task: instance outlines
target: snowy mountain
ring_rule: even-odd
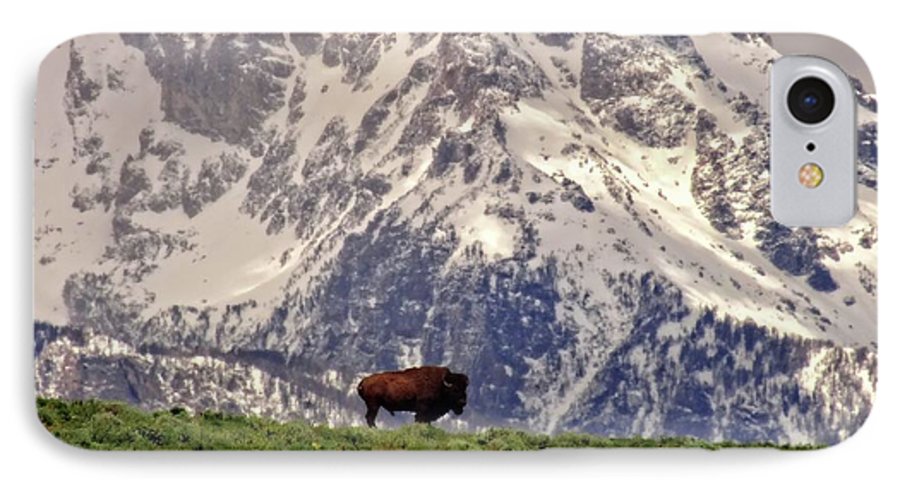
[[[855,431],[870,411],[876,380],[876,161],[875,96],[860,87],[860,212],[841,229],[790,229],[773,222],[768,210],[766,66],[779,55],[768,36],[638,37],[574,34],[378,34],[204,35],[98,35],[74,39],[53,51],[42,64],[38,90],[35,159],[35,374],[39,395],[120,399],[148,408],[182,406],[359,425],[364,411],[354,387],[363,374],[425,363],[447,365],[471,377],[467,413],[440,424],[471,429],[499,425],[549,432],[580,431],[612,435],[690,435],[716,440],[832,443]]]

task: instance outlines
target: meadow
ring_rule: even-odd
[[[516,451],[555,448],[619,448],[686,447],[713,450],[734,447],[769,447],[781,449],[815,449],[811,446],[781,446],[773,444],[744,444],[724,442],[713,443],[697,439],[680,437],[655,439],[633,438],[608,438],[583,434],[565,433],[552,436],[505,428],[496,428],[475,432],[451,432],[425,424],[411,424],[395,429],[376,429],[365,427],[332,427],[311,424],[303,421],[280,422],[259,417],[213,412],[191,413],[182,408],[151,412],[143,411],[123,403],[97,400],[67,400],[37,398],[37,408],[40,421],[53,436],[70,445],[95,450],[489,450]]]

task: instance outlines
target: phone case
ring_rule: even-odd
[[[603,34],[343,34],[109,34],[78,37],[54,49],[41,64],[36,100],[34,238],[34,361],[38,415],[50,432],[72,445],[104,449],[526,449],[563,446],[828,446],[856,432],[871,410],[876,385],[877,107],[870,73],[855,52],[831,38],[802,34],[729,34],[625,37]],[[858,94],[858,213],[844,228],[794,229],[775,223],[768,208],[768,66],[787,53],[829,58],[847,72]]]

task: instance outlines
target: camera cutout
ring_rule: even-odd
[[[850,220],[856,211],[856,97],[848,77],[841,69],[828,60],[811,56],[785,56],[771,64],[770,93],[771,122],[770,127],[770,167],[771,212],[775,220],[784,225],[795,227],[817,227],[840,226]]]

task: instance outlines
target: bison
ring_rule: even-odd
[[[452,410],[457,415],[461,415],[467,402],[467,388],[469,381],[465,374],[451,372],[448,367],[425,366],[398,371],[378,373],[366,377],[358,384],[357,392],[366,404],[366,421],[369,427],[375,427],[375,419],[380,407],[384,408],[393,416],[396,411],[415,412],[415,423],[431,423]]]

